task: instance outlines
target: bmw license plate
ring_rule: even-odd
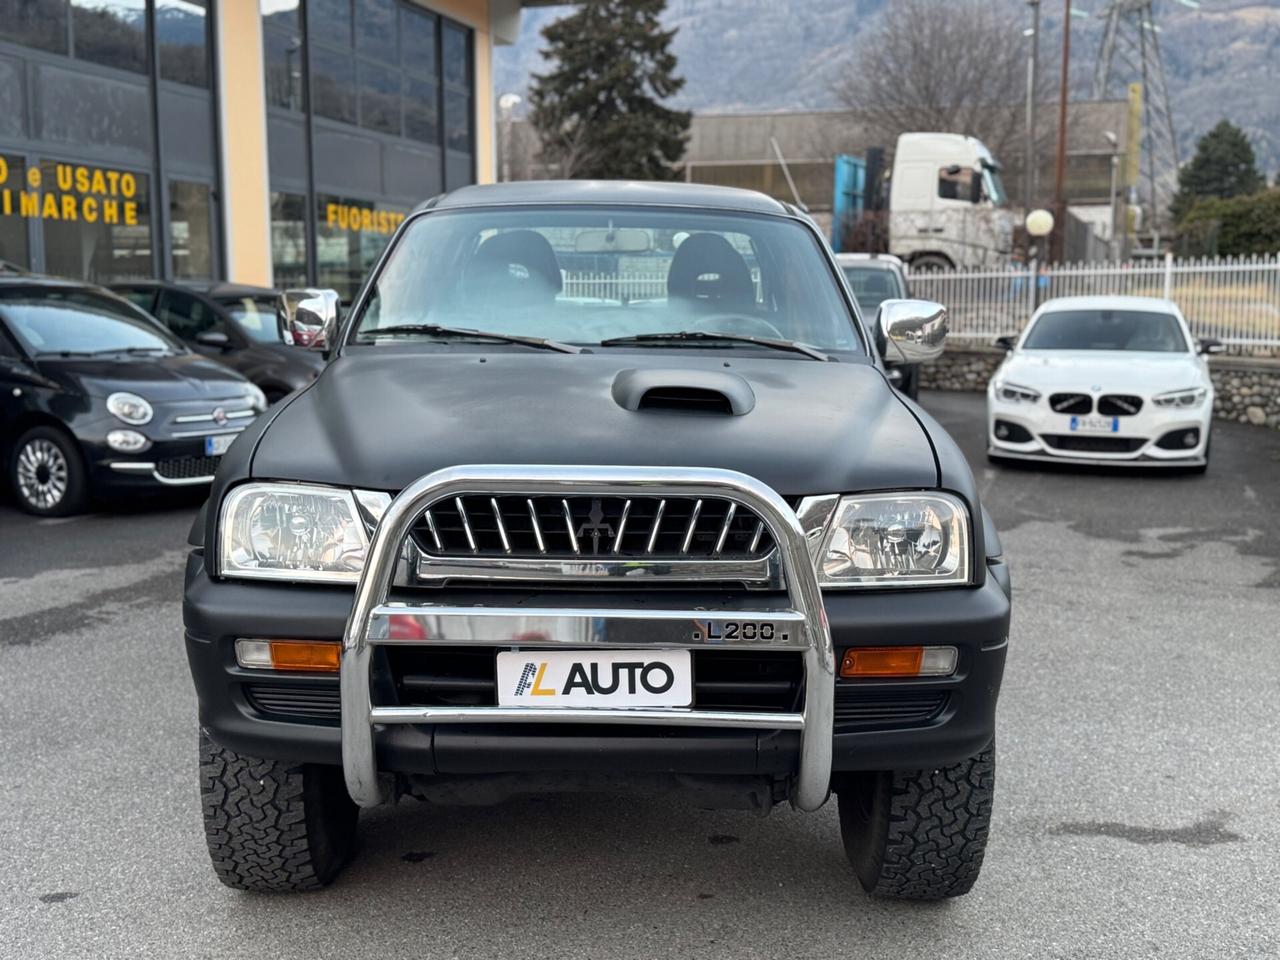
[[[1070,428],[1071,432],[1092,433],[1117,433],[1119,426],[1119,417],[1093,416],[1071,416],[1070,421]]]
[[[572,651],[525,650],[499,652],[497,656],[498,706],[569,708],[659,707],[688,707],[692,702],[692,675],[690,650],[640,650]]]
[[[227,435],[207,436],[205,439],[205,456],[221,456],[227,451],[238,434],[225,434]]]

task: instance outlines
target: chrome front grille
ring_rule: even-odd
[[[775,545],[762,520],[748,508],[730,500],[715,497],[525,496],[466,494],[433,503],[412,530],[415,541],[427,558],[500,558],[665,561],[757,561],[769,556]]]

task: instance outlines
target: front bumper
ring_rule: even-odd
[[[1074,416],[1052,412],[1043,399],[1035,404],[1015,403],[997,399],[989,389],[987,407],[988,452],[990,456],[1012,460],[1088,465],[1109,464],[1143,467],[1186,467],[1205,464],[1212,418],[1212,396],[1192,410],[1158,408],[1147,398],[1139,414],[1115,418],[1117,429],[1111,433],[1083,433],[1073,429]],[[1197,439],[1194,445],[1161,446],[1178,440],[1188,431],[1197,431]],[[1008,436],[1011,427],[1020,432],[1018,440]],[[1105,449],[1111,443],[1127,449]],[[1006,436],[999,435],[1002,424]]]

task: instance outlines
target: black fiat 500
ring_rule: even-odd
[[[220,458],[238,434],[267,406],[261,390],[227,367],[192,352],[145,313],[104,289],[80,283],[29,277],[0,277],[0,452],[18,506],[38,515],[63,515],[79,510],[91,494],[132,489],[209,484]]]

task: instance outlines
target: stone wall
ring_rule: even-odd
[[[1280,429],[1280,359],[1257,359],[1218,356],[1211,359],[1210,368],[1216,392],[1214,410],[1216,418]],[[941,359],[922,366],[920,384],[922,389],[984,391],[994,372],[1004,358],[1004,351],[994,347],[953,343],[951,343]]]

